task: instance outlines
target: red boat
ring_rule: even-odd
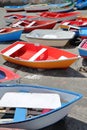
[[[33,68],[42,69],[65,69],[67,68],[72,64],[79,59],[79,56],[70,52],[60,49],[56,48],[43,45],[42,45],[38,43],[37,44],[35,43],[26,42],[22,41],[17,41],[15,42],[6,48],[1,51],[1,54],[4,59],[10,62],[21,65]]]
[[[19,75],[8,69],[1,66],[0,67],[0,83],[7,83],[7,82],[11,83],[19,79],[21,77]]]
[[[23,31],[25,32],[29,32],[36,29],[51,29],[56,25],[57,21],[51,20],[29,20],[31,21],[27,20],[20,20],[22,21],[18,21],[12,24],[11,26],[14,27],[19,27],[25,30]]]
[[[65,20],[70,20],[78,18],[76,17],[80,15],[80,12],[76,12],[72,11],[74,12],[67,12],[63,13],[51,12],[46,12],[40,13],[40,16],[44,18],[50,19],[54,19],[58,21],[59,22]]]
[[[87,17],[79,17],[75,20],[67,20],[60,23],[61,28],[65,29],[63,28],[70,28],[68,29],[72,28],[76,28],[75,27],[79,29],[78,27],[86,27],[87,25]]]
[[[34,19],[40,16],[33,15],[27,16],[28,15],[16,14],[11,14],[9,15],[5,15],[4,17],[5,21],[11,23],[17,20],[21,20],[30,19],[28,20]]]

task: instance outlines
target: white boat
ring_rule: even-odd
[[[50,5],[44,4],[36,4],[28,6],[27,6],[23,9],[27,12],[37,12],[48,11],[50,7],[48,6]]]
[[[68,31],[64,31],[60,29],[55,30],[49,29],[38,29],[34,30],[31,32],[27,34],[26,35],[27,40],[30,42],[38,43],[43,44],[49,46],[56,46],[61,47],[66,45],[70,39],[73,39],[75,35],[75,32]]]
[[[0,107],[2,108],[3,114],[2,119],[0,119],[0,127],[17,128],[21,129],[34,130],[40,129],[53,124],[59,121],[66,116],[70,111],[75,102],[82,98],[82,95],[77,93],[65,90],[58,89],[56,88],[52,88],[44,86],[37,86],[26,84],[13,84],[15,85],[7,84],[3,84],[5,85],[0,85]],[[7,118],[5,118],[5,114],[7,113],[8,114]],[[13,116],[11,116],[12,114],[13,112]],[[10,118],[9,116],[10,113]],[[8,109],[5,109],[6,108]]]
[[[51,12],[67,12],[72,11],[74,7],[74,3],[72,2],[68,2],[70,3],[60,4],[62,5],[54,4],[49,4],[50,9],[48,10]]]

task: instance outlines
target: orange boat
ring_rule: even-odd
[[[51,29],[56,25],[57,21],[51,20],[29,20],[31,21],[27,20],[22,20],[18,21],[12,24],[11,26],[14,27],[19,27],[25,30],[23,31],[25,32],[29,32],[36,29]]]
[[[62,69],[67,68],[72,64],[78,59],[79,59],[79,56],[70,52],[68,52],[64,50],[60,49],[47,46],[39,44],[35,44],[27,42],[21,41],[17,41],[15,42],[6,48],[2,50],[1,49],[1,54],[5,60],[6,60],[13,63],[29,67],[33,68],[48,69],[52,69],[57,68]]]

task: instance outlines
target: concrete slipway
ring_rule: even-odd
[[[21,76],[20,83],[25,83],[37,85],[42,85],[46,86],[53,87],[70,90],[73,91],[83,94],[83,98],[78,102],[75,105],[72,109],[68,116],[63,120],[55,124],[44,129],[42,130],[87,130],[87,60],[82,59],[82,58],[80,59],[76,62],[69,68],[65,70],[57,70],[59,69],[53,70],[41,70],[33,69],[17,65],[7,62],[0,56],[0,65],[4,65],[3,66],[8,68],[12,70]],[[2,27],[6,26],[6,24],[3,16],[7,14],[3,8],[0,8],[0,27]],[[63,49],[67,50],[76,54],[78,54],[78,50],[77,47],[79,46],[71,45],[69,44],[68,46]],[[0,43],[0,50],[4,48],[10,44],[12,43],[10,42],[8,43]],[[85,11],[84,9],[81,13],[86,15],[87,13],[86,9]],[[23,14],[25,14],[25,12],[20,12]],[[0,128],[3,130],[4,130],[4,128]],[[22,36],[21,38],[23,39]],[[25,38],[24,40],[26,40]]]

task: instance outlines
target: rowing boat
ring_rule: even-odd
[[[87,59],[87,39],[83,39],[81,43],[80,43],[78,47],[79,55],[84,58]]]
[[[12,14],[6,15],[4,17],[5,21],[9,23],[12,23],[18,20],[23,20],[27,19],[31,20],[39,17],[36,15],[26,15],[18,14],[14,13],[16,14]]]
[[[26,34],[27,41],[32,42],[43,44],[49,46],[63,47],[64,46],[69,42],[69,40],[73,39],[75,35],[75,32],[68,31],[64,31],[59,29],[55,30],[51,29],[37,29],[30,32],[31,33]],[[22,35],[23,37],[25,36],[23,35]]]
[[[18,20],[18,21],[12,24],[11,23],[11,27],[19,27],[25,30],[23,31],[25,32],[29,32],[36,29],[51,29],[56,25],[57,21],[53,20]]]
[[[6,68],[2,66],[0,66],[0,84],[7,83],[15,83],[19,80],[20,76],[9,69]]]
[[[5,49],[1,50],[1,54],[3,58],[7,61],[11,62],[15,64],[19,64],[20,65],[29,67],[33,68],[42,69],[65,69],[67,68],[80,58],[79,56],[70,52],[60,49],[56,48],[43,45],[42,45],[38,43],[33,43],[22,41],[17,41],[7,47]]]
[[[12,41],[19,40],[23,31],[23,29],[19,28],[5,27],[3,28],[1,28],[0,31],[0,42]]]
[[[27,12],[37,12],[48,11],[49,9],[49,5],[45,4],[33,4],[35,5],[31,4],[33,5],[27,6],[23,9]]]
[[[23,5],[5,5],[4,8],[7,12],[15,12],[24,11],[24,7],[30,6],[28,5],[30,4],[27,4]]]
[[[3,84],[5,85],[0,85],[0,105],[1,109],[0,113],[2,114],[2,112],[4,116],[1,116],[2,117],[0,120],[0,127],[17,128],[21,129],[36,130],[41,129],[45,127],[53,124],[59,121],[69,114],[70,111],[75,103],[76,102],[82,98],[82,95],[78,93],[60,89],[56,88],[52,88],[44,86],[38,86],[26,84]],[[6,114],[9,116],[5,116]]]
[[[57,22],[60,22],[66,20],[72,20],[77,18],[80,14],[81,13],[76,11],[68,12],[61,13],[55,12],[49,12],[45,11],[47,12],[43,12],[39,14],[41,18],[42,20],[42,18],[46,19],[50,19],[57,20]]]

